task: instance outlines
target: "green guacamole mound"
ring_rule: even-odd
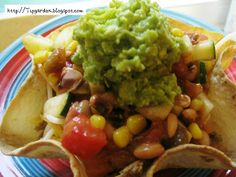
[[[117,1],[111,1],[109,8],[101,9],[95,9],[82,16],[79,20],[73,36],[80,44],[80,48],[77,63],[83,65],[85,79],[89,82],[94,83],[99,83],[104,84],[116,94],[121,105],[131,105],[139,107],[152,104],[153,105],[166,104],[173,101],[175,96],[181,92],[176,80],[176,76],[171,71],[172,64],[178,61],[182,44],[182,38],[174,37],[171,32],[171,28],[166,17],[160,13],[159,7],[156,3],[152,3],[148,0],[130,0],[127,4]]]

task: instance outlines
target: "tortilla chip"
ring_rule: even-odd
[[[218,59],[219,57],[219,56],[223,51],[225,49],[229,46],[236,45],[236,32],[229,34],[223,38],[223,39],[219,41],[215,47],[216,47],[216,55]],[[228,58],[224,57],[224,60]],[[229,57],[228,60],[230,60],[231,61]],[[222,61],[222,63],[224,62],[226,61]]]
[[[169,18],[169,22],[171,25],[172,26],[180,29],[186,32],[193,33],[197,33],[205,35],[211,40],[212,40],[216,43],[223,38],[223,34],[215,32],[209,31],[203,28],[195,26],[192,26],[188,24],[177,20],[172,18]]]
[[[40,139],[44,128],[40,116],[42,112],[44,103],[47,98],[47,82],[40,76],[37,65],[34,65],[31,73],[9,106],[4,116],[0,131],[0,148],[4,154],[11,155],[22,156],[40,158],[44,157],[51,158],[59,157],[69,159],[71,168],[75,177],[87,177],[85,168],[83,164],[79,159],[64,148],[59,141],[53,140],[44,140]],[[236,145],[232,139],[236,138],[236,129],[232,126],[236,125],[236,119],[234,119],[236,112],[236,86],[226,76],[222,67],[222,61],[228,60],[226,53],[235,49],[231,47],[221,54],[219,58],[210,80],[211,81],[209,95],[210,100],[214,103],[215,107],[213,111],[213,120],[217,133],[222,136],[222,142],[216,145],[220,150],[208,146],[189,144],[183,145],[167,150],[160,158],[155,161],[146,174],[147,177],[152,177],[154,173],[162,169],[169,168],[204,168],[227,169],[235,168],[236,164],[232,160],[236,161],[236,156],[234,153]],[[207,35],[211,39],[217,42],[224,36],[218,33],[208,31],[202,28],[192,26],[170,18],[170,23],[175,27],[179,28],[187,32],[195,32]],[[118,177],[139,176],[143,171],[143,161],[136,161],[121,171]],[[53,40],[58,36],[63,29],[73,26],[77,22],[73,22],[63,26],[52,33],[47,37]],[[224,112],[221,111],[224,106]],[[229,156],[228,158],[225,154]]]
[[[42,112],[44,104],[47,99],[46,82],[41,76],[36,66],[34,64],[32,70],[26,81],[25,81],[15,97],[10,104],[3,117],[1,128],[1,136],[3,136],[8,144],[18,147],[22,146],[30,142],[38,140],[41,136],[43,132],[44,128],[44,123],[40,116]]]
[[[146,174],[146,177],[151,177],[158,171],[169,168],[197,168],[218,169],[232,169],[236,167],[236,164],[228,157],[222,152],[212,147],[208,146],[199,145],[191,144],[184,144],[186,145],[181,145],[175,148],[170,149],[165,152],[160,158],[155,161],[149,169]]]
[[[214,69],[212,75],[210,82],[211,82],[211,86],[209,92],[209,97],[213,104],[214,104],[214,108],[212,112],[212,118],[211,120],[214,126],[214,130],[221,136],[221,141],[217,144],[217,148],[223,151],[227,155],[234,161],[236,161],[236,152],[235,154],[236,145],[234,140],[236,139],[236,131],[235,127],[236,123],[236,84],[231,81],[227,76],[224,71],[222,64],[226,61],[232,61],[236,54],[236,45],[227,47],[221,54]]]

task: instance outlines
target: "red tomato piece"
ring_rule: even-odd
[[[71,119],[65,124],[62,139],[62,145],[72,153],[78,156],[83,159],[88,159],[96,155],[107,143],[106,135],[103,131],[103,130],[92,127],[92,126],[88,117],[82,114],[78,114],[78,115]]]
[[[156,120],[156,121],[152,123],[152,127],[150,129],[146,134],[144,137],[144,141],[147,142],[155,142],[159,141],[165,136],[166,136],[167,133],[166,132],[164,121],[160,120]]]

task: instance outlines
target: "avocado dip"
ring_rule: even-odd
[[[115,93],[121,106],[125,106],[130,105],[138,107],[149,105],[160,105],[172,103],[174,99],[181,91],[180,87],[177,84],[176,76],[171,71],[172,64],[179,61],[181,49],[184,45],[182,38],[174,36],[171,32],[172,30],[168,22],[167,17],[160,12],[160,8],[156,3],[152,3],[148,0],[130,0],[126,4],[115,0],[110,3],[109,8],[103,9],[96,9],[92,10],[80,18],[72,37],[79,42],[80,49],[71,60],[77,64],[82,64],[85,78],[89,83],[100,84],[104,84],[107,88]]]

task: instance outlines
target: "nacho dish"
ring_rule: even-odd
[[[159,5],[148,0],[130,0],[126,3],[113,0],[107,8],[93,9],[77,20],[66,24],[55,30],[45,37],[39,35],[29,34],[24,35],[22,39],[24,46],[29,53],[33,63],[31,72],[4,114],[0,131],[0,147],[3,154],[36,158],[63,158],[69,160],[71,169],[75,177],[136,177],[140,176],[152,177],[157,171],[168,168],[195,168],[232,169],[236,167],[236,85],[227,76],[224,71],[236,55],[235,37],[226,37],[222,34],[184,23],[162,14]]]

